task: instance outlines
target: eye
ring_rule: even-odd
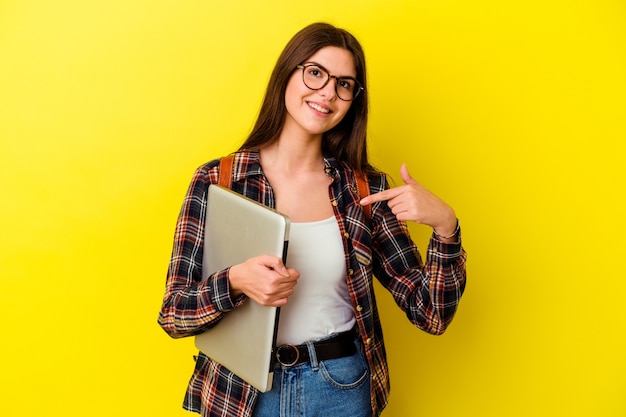
[[[307,71],[309,75],[310,76],[318,78],[322,78],[324,77],[324,73],[320,68],[313,66],[310,67],[309,66]]]
[[[353,90],[355,85],[355,81],[351,79],[347,78],[341,78],[339,79],[338,80],[337,85],[342,88],[345,89],[352,91]]]

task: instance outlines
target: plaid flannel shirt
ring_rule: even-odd
[[[353,170],[333,158],[325,158],[325,171],[332,179],[330,198],[341,233],[344,247],[348,287],[356,315],[359,335],[363,342],[370,371],[372,414],[377,417],[387,404],[390,386],[384,341],[372,283],[373,275],[391,293],[395,301],[415,326],[431,334],[442,334],[452,319],[465,287],[465,252],[461,245],[460,230],[455,244],[441,243],[434,234],[430,240],[425,263],[411,239],[405,223],[398,221],[385,202],[374,203],[371,219],[367,219],[361,206]],[[218,182],[219,160],[214,160],[199,167],[195,172],[177,222],[173,250],[169,267],[164,298],[158,322],[173,339],[199,334],[217,323],[222,316],[242,304],[246,296],[231,300],[227,269],[214,273],[206,280],[201,280],[203,235],[208,186]],[[259,392],[217,363],[200,353],[184,399],[183,408],[208,416],[251,416]],[[273,192],[262,171],[257,151],[236,153],[233,169],[232,190],[270,207],[276,207]],[[389,188],[384,173],[375,174],[370,173],[368,177],[372,194]]]

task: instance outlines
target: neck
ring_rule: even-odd
[[[280,135],[276,141],[260,150],[261,161],[267,166],[282,170],[288,173],[319,171],[323,166],[322,140],[323,134],[313,134],[306,132],[301,129],[295,128],[289,123],[285,123]]]
[[[319,172],[323,166],[323,156],[321,146],[321,141],[310,143],[303,143],[293,140],[279,140],[261,149],[260,154],[261,161],[265,169],[269,167],[290,173]]]

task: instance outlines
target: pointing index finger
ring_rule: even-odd
[[[385,190],[368,196],[360,200],[360,204],[363,205],[374,204],[372,203],[389,200],[395,197],[401,193],[396,187],[391,189]]]

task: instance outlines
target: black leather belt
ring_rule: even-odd
[[[349,331],[340,333],[330,338],[313,343],[317,360],[320,361],[334,359],[353,355],[357,351],[354,342],[356,335],[355,328]],[[276,358],[279,363],[284,366],[293,366],[310,361],[307,345],[284,344],[276,348]]]

